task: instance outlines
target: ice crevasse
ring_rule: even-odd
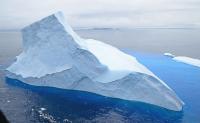
[[[66,22],[61,12],[58,12],[28,26],[22,29],[23,43],[23,52],[19,55],[17,57],[16,61],[7,68],[8,73],[8,77],[17,79],[25,83],[36,86],[46,86],[60,88],[64,89],[85,91],[105,96],[127,100],[147,103],[159,106],[170,110],[181,111],[183,106],[183,103],[173,90],[143,65],[139,63],[135,57],[131,56],[108,44],[92,39],[84,39],[78,36]]]

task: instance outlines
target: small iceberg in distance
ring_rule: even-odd
[[[165,53],[162,55],[169,57],[178,62],[180,62],[194,66],[199,67],[200,67],[200,60],[198,59],[192,58],[185,56],[176,56],[170,53]]]
[[[164,53],[165,56],[173,58],[174,57],[176,56],[170,53]]]
[[[173,58],[173,60],[187,64],[192,65],[198,67],[200,67],[200,60],[198,59],[196,59],[184,56],[177,56]]]
[[[84,39],[78,36],[66,22],[61,12],[49,16],[22,29],[23,41],[23,52],[18,56],[16,61],[7,68],[8,73],[6,77],[17,79],[25,83],[36,86],[45,86],[73,90],[77,90],[95,93],[100,95],[132,101],[139,101],[159,106],[170,110],[181,111],[184,103],[181,100],[172,89],[143,65],[137,61],[135,57],[131,56],[108,44],[92,39]]]

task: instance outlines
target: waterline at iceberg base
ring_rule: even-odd
[[[6,83],[11,87],[15,87],[21,90],[26,92],[28,96],[26,96],[29,100],[28,107],[26,107],[29,113],[30,108],[31,106],[32,113],[31,117],[34,117],[34,120],[38,121],[43,122],[45,121],[46,117],[39,117],[37,113],[40,112],[40,107],[44,107],[48,110],[43,112],[45,114],[51,114],[53,118],[55,122],[63,122],[64,119],[68,119],[70,123],[71,122],[95,122],[99,123],[106,122],[119,122],[119,123],[123,122],[128,123],[133,122],[142,123],[146,122],[151,123],[156,123],[154,122],[161,123],[165,122],[168,123],[182,123],[183,112],[178,112],[165,109],[157,106],[135,101],[130,101],[113,98],[103,96],[93,93],[82,91],[62,89],[58,88],[41,86],[33,86],[20,81],[15,79],[6,78]],[[39,94],[39,97],[35,96]]]
[[[171,88],[149,70],[145,66],[138,62],[136,58],[125,53],[114,47],[99,41],[91,39],[84,39],[78,36],[65,21],[61,13],[60,12],[45,18],[26,27],[22,30],[23,40],[23,52],[18,56],[16,61],[12,65],[7,68],[8,72],[7,77],[19,80],[29,85],[51,87],[72,90],[85,91],[109,97],[132,101],[137,101],[151,104],[175,111],[181,111],[183,107],[183,103]]]

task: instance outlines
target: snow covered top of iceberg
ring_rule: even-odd
[[[200,67],[200,60],[198,59],[196,59],[184,56],[177,56],[172,59],[175,60],[179,62],[181,62],[192,65],[198,67]]]
[[[91,39],[87,39],[89,40],[86,40],[87,48],[89,51],[93,53],[102,64],[107,66],[108,70],[104,73],[96,78],[97,81],[104,82],[110,82],[115,80],[120,79],[132,72],[135,72],[144,73],[148,75],[155,76],[154,74],[141,64],[133,57],[120,51],[120,50],[112,46],[96,40]],[[108,55],[105,54],[110,54]]]

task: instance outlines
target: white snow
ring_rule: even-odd
[[[86,42],[88,50],[93,53],[102,64],[108,67],[108,71],[107,71],[101,75],[96,78],[97,81],[105,82],[109,82],[114,81],[118,79],[122,78],[132,72],[136,72],[143,73],[153,76],[155,76],[154,74],[136,60],[137,59],[133,57],[122,52],[118,49],[112,46],[96,40],[91,39],[87,39]]]
[[[176,56],[170,53],[164,53],[164,55],[172,58]]]
[[[200,67],[200,60],[198,59],[196,59],[184,56],[177,56],[172,59],[179,62],[181,62],[192,65],[198,67]]]
[[[45,111],[46,109],[47,108],[42,108],[44,107],[40,108],[41,111]]]
[[[85,91],[95,93],[106,96],[123,99],[134,101],[139,101],[156,105],[172,110],[178,111],[182,110],[183,103],[170,87],[169,87],[142,64],[138,62],[136,58],[126,54],[111,45],[92,39],[84,39],[78,36],[66,22],[61,13],[56,13],[26,27],[22,30],[23,38],[23,52],[18,56],[16,62],[7,68],[9,72],[7,76],[9,77],[18,79],[26,83],[37,86],[48,86],[60,88]]]

